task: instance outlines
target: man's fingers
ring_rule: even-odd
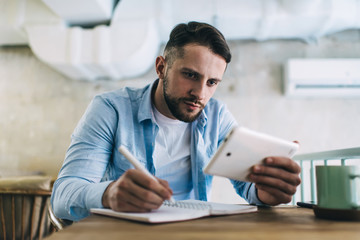
[[[116,211],[123,211],[146,212],[159,208],[165,199],[170,199],[172,192],[167,182],[163,180],[158,180],[145,174],[141,171],[134,169],[132,169],[127,171],[116,181],[109,184],[103,195],[102,200],[104,207],[109,207]]]
[[[149,202],[144,201],[136,196],[135,196],[128,192],[124,191],[118,191],[118,193],[114,196],[116,196],[113,200],[111,208],[116,211],[126,211],[143,212],[147,212],[152,210],[153,209],[158,209],[162,202],[160,204],[156,204]]]
[[[130,178],[137,184],[144,188],[149,190],[155,193],[163,199],[168,199],[172,196],[172,192],[170,188],[163,185],[165,183],[156,180],[156,178],[152,178],[140,171],[135,169],[129,169],[125,174]]]
[[[169,183],[165,180],[158,178],[157,179],[163,187],[165,187],[171,194],[172,196],[173,192],[171,188],[170,189]]]
[[[133,196],[145,203],[157,205],[160,205],[163,201],[164,199],[159,195],[154,192],[150,189],[147,189],[140,185],[135,181],[131,181],[134,179],[124,179],[121,181],[119,181],[118,185],[117,185],[119,189],[125,192],[129,193],[129,195],[123,196],[118,196],[121,197],[125,197],[125,199],[129,198]],[[140,207],[146,207],[136,201],[132,204],[139,206]],[[136,200],[134,199],[132,198],[132,200]]]
[[[265,175],[261,175],[251,174],[249,177],[252,182],[273,188],[283,192],[283,193],[292,195],[295,194],[297,185],[290,184],[286,182],[281,179],[267,176]]]
[[[296,186],[300,184],[301,182],[301,180],[297,173],[292,173],[280,168],[266,166],[264,165],[255,165],[252,170],[253,173],[257,175],[261,175],[268,176],[280,179],[285,182]]]
[[[264,161],[265,165],[281,168],[282,168],[290,172],[298,174],[301,170],[300,166],[294,161],[286,157],[268,157],[267,159],[266,157]]]
[[[269,157],[264,160],[264,165],[254,165],[249,176],[249,180],[255,183],[258,189],[258,193],[259,199],[265,203],[269,204],[274,205],[281,203],[286,203],[292,200],[292,195],[296,193],[297,187],[301,182],[299,175],[301,169],[299,165],[295,162],[289,158],[285,157]]]
[[[287,194],[283,192],[276,188],[270,187],[266,185],[258,184],[256,184],[256,188],[258,189],[259,193],[262,191],[262,194],[266,194],[267,196],[268,204],[272,205],[276,205],[282,203],[289,203],[292,199],[292,195]]]
[[[156,206],[148,205],[147,207],[142,201],[128,191],[128,187],[131,184],[125,184],[121,182],[128,182],[131,180],[127,179],[119,178],[118,180],[113,182],[109,184],[104,193],[102,198],[102,202],[104,207],[108,207],[116,211],[123,211],[146,212],[152,209],[158,207]],[[121,184],[123,188],[119,187]]]

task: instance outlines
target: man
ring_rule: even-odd
[[[212,26],[203,23],[191,22],[187,24],[180,24],[173,29],[163,55],[156,58],[156,71],[159,79],[142,89],[126,88],[96,96],[88,108],[75,130],[63,166],[55,183],[51,201],[56,217],[76,221],[87,216],[91,207],[106,207],[118,211],[128,211],[143,212],[157,209],[163,201],[173,196],[176,200],[191,199],[207,200],[211,186],[212,176],[205,175],[202,170],[221,144],[227,134],[237,123],[231,114],[222,103],[212,98],[231,58],[230,50],[222,34]],[[264,204],[273,205],[289,202],[300,182],[299,173],[300,167],[290,159],[283,157],[273,157],[265,159],[265,165],[254,166],[249,177],[253,183],[231,180],[238,194],[252,204]],[[130,163],[117,150],[120,145],[125,145],[150,172],[157,177],[157,181],[138,170],[133,169]]]

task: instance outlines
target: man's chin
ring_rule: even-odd
[[[177,117],[180,121],[188,122],[192,122],[196,120],[199,116],[201,114],[201,110],[196,112],[194,111],[190,111],[192,112],[187,111],[184,115],[184,113]]]

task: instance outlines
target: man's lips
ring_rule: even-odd
[[[196,102],[191,101],[187,101],[185,100],[184,102],[189,108],[194,109],[201,108],[201,104],[196,104]]]

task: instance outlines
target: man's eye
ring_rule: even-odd
[[[213,86],[218,84],[218,81],[214,80],[208,80],[208,85]]]
[[[188,78],[196,78],[196,74],[195,74],[191,72],[184,72],[184,75]]]

